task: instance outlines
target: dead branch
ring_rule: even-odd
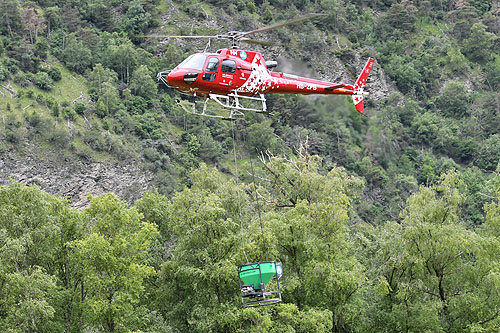
[[[16,97],[17,95],[17,94],[13,89],[9,88],[10,84],[9,82],[9,86],[1,85],[0,86],[1,87],[8,91],[11,95],[11,97]]]
[[[256,178],[262,181],[269,182],[271,182],[271,180],[263,177],[261,177],[255,174],[248,171],[247,172],[248,175]]]
[[[264,201],[267,205],[272,205],[279,208],[291,208],[295,207],[295,204],[285,204],[277,203],[276,201],[268,199],[258,192],[256,188],[255,191],[258,197]]]

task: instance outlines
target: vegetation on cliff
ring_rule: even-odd
[[[35,146],[41,158],[52,159],[55,165],[77,161],[135,164],[154,175],[150,186],[155,191],[129,196],[140,200],[127,204],[112,194],[91,198],[89,206],[82,211],[71,208],[67,201],[16,183],[0,187],[0,327],[2,331],[201,331],[497,331],[500,327],[498,234],[500,135],[500,7],[493,0],[389,0],[195,1],[7,0],[0,2],[0,155],[20,158]],[[367,101],[368,118],[362,117],[344,97],[268,96],[271,116],[251,114],[234,124],[186,115],[174,104],[177,94],[154,82],[157,71],[169,69],[205,45],[178,41],[145,40],[135,36],[151,32],[162,34],[212,34],[229,30],[246,30],[292,18],[304,12],[326,12],[327,17],[274,31],[263,37],[278,46],[259,50],[268,58],[280,55],[305,63],[326,79],[358,72],[366,55],[378,60],[367,89],[375,93]],[[239,302],[236,268],[239,263],[267,258],[284,262],[283,304],[259,309],[242,309]],[[234,165],[234,146],[239,166]],[[226,46],[217,41],[212,48]],[[260,232],[260,212],[264,231]]]

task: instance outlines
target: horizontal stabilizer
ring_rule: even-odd
[[[343,88],[345,85],[343,84],[340,84],[331,86],[325,88],[325,91],[332,91],[339,88]]]

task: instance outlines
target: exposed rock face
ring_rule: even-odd
[[[111,192],[116,194],[122,199],[129,201],[135,201],[148,189],[148,185],[153,176],[145,172],[136,165],[130,164],[116,164],[64,159],[56,161],[54,157],[40,158],[35,154],[27,153],[22,155],[7,153],[0,153],[0,185],[8,184],[11,179],[24,184],[35,184],[48,193],[68,198],[71,205],[76,208],[82,208],[88,205],[87,195],[91,194],[95,196]]]

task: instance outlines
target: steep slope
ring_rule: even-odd
[[[97,165],[130,165],[127,181],[142,189],[156,187],[163,193],[171,194],[190,182],[188,173],[202,161],[222,166],[225,171],[233,169],[232,157],[233,135],[230,125],[184,115],[173,102],[177,94],[154,82],[155,73],[173,67],[188,55],[205,48],[205,41],[148,39],[134,37],[149,32],[160,34],[214,34],[231,30],[246,30],[296,17],[304,12],[323,12],[329,16],[261,34],[259,38],[275,44],[270,48],[254,47],[270,59],[285,59],[295,65],[288,72],[305,67],[320,78],[352,83],[368,55],[378,60],[367,85],[373,96],[367,100],[369,119],[353,112],[351,104],[342,98],[310,98],[298,96],[269,96],[270,118],[249,114],[246,120],[235,125],[238,150],[241,159],[253,158],[258,150],[289,154],[307,141],[309,151],[322,155],[325,169],[336,163],[367,179],[366,201],[359,210],[362,218],[381,222],[392,216],[407,196],[421,184],[429,184],[438,179],[441,172],[458,167],[477,175],[476,167],[485,172],[476,182],[483,183],[487,173],[494,170],[500,156],[498,145],[498,76],[500,65],[498,51],[498,6],[490,2],[465,1],[413,2],[380,1],[266,2],[243,1],[232,3],[225,1],[198,2],[186,1],[179,2],[134,1],[108,6],[85,1],[78,6],[71,3],[60,5],[43,1],[37,4],[6,1],[3,10],[1,60],[2,95],[0,99],[4,127],[2,151],[12,160],[22,160],[23,143],[30,141],[30,150],[63,152],[76,165]],[[112,172],[108,179],[112,188],[123,188]],[[472,215],[480,213],[481,200],[474,204]],[[222,41],[213,41],[211,49],[226,46]],[[37,171],[17,178],[32,179]],[[11,162],[2,179],[15,168]],[[49,165],[64,159],[56,157]]]

